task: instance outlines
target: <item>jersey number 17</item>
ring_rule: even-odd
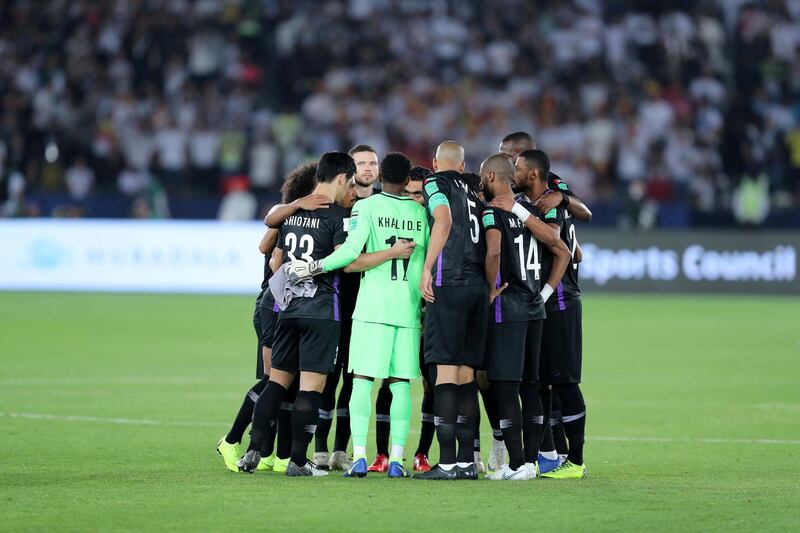
[[[397,274],[397,258],[392,259],[391,268],[391,280],[395,281],[398,279]],[[407,281],[407,270],[410,260],[410,258],[402,260],[404,272],[403,275],[403,281]],[[385,241],[391,248],[397,241],[398,237],[392,236]],[[399,237],[399,239],[408,241],[413,243],[413,238],[409,237]]]

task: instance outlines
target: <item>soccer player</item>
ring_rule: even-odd
[[[242,437],[252,418],[253,408],[258,397],[265,387],[269,379],[269,374],[272,342],[264,335],[261,308],[261,303],[268,288],[268,282],[272,272],[269,265],[271,254],[277,240],[277,230],[268,229],[264,234],[259,244],[259,250],[264,256],[264,275],[260,292],[256,298],[253,323],[258,339],[256,377],[259,381],[248,390],[231,427],[228,433],[218,441],[217,450],[222,457],[226,468],[235,472],[239,471],[237,463],[241,457],[240,446]],[[265,438],[265,447],[261,452],[262,456],[274,460],[272,454],[275,432]],[[258,470],[265,470],[271,467],[270,461],[266,460],[259,464]]]
[[[346,453],[350,437],[349,403],[353,385],[353,375],[347,371],[347,366],[352,328],[352,316],[355,306],[361,277],[359,273],[342,273],[339,290],[342,316],[339,350],[335,370],[329,377],[323,392],[319,423],[315,437],[315,448],[314,461],[320,467],[335,470],[346,470],[350,464],[350,460]],[[355,160],[356,172],[353,179],[356,202],[369,197],[376,191],[375,186],[379,173],[378,156],[374,148],[365,144],[358,144],[347,153]],[[332,423],[334,406],[336,410],[336,428],[332,454],[328,455],[328,438]],[[336,391],[341,376],[342,385],[337,402]]]
[[[487,200],[504,199],[502,208],[491,206],[484,211],[482,219],[486,234],[487,249],[485,263],[485,271],[491,305],[486,355],[486,365],[492,391],[496,398],[500,426],[509,455],[509,462],[486,477],[492,480],[525,480],[536,478],[539,446],[544,419],[538,388],[539,359],[542,325],[545,314],[544,305],[566,269],[570,258],[569,250],[559,237],[559,232],[530,213],[536,209],[525,201],[514,202],[511,185],[515,172],[514,166],[505,154],[499,153],[487,158],[481,166],[482,188]],[[555,258],[548,278],[541,277],[542,244],[548,247]]]
[[[434,402],[433,388],[429,379],[427,366],[424,360],[424,351],[421,344],[419,361],[423,387],[423,397],[421,407],[421,425],[419,442],[414,455],[413,471],[425,472],[431,469],[428,458],[435,430],[433,410]],[[422,190],[423,182],[433,171],[427,167],[416,166],[411,169],[408,182],[403,193],[408,196],[419,204],[424,207],[424,196]],[[422,310],[424,318],[424,304]]]
[[[474,377],[475,369],[482,364],[487,324],[488,298],[483,269],[485,245],[479,219],[483,203],[464,180],[464,148],[454,141],[444,141],[438,146],[433,164],[435,172],[424,181],[423,192],[432,226],[420,287],[423,298],[427,301],[424,339],[425,363],[435,365],[434,408],[436,431],[440,449],[440,462],[429,471],[416,474],[415,478],[429,480],[476,479],[478,474],[474,459],[475,426],[478,413],[477,388]]]
[[[539,202],[536,206],[543,214],[558,206],[565,208],[572,216],[583,222],[591,221],[592,213],[588,208],[569,188],[566,182],[555,174],[549,171],[547,181],[548,189],[562,193],[547,198],[543,197],[539,198]],[[500,143],[499,151],[509,156],[514,164],[522,152],[538,148],[529,133],[519,131],[505,136]]]
[[[545,426],[542,449],[539,465],[542,473],[546,472],[560,465],[560,459],[556,449],[565,454],[567,446],[560,415],[560,404],[558,396],[553,394],[550,386],[542,386],[540,390],[545,410],[545,416],[550,417],[549,424]],[[548,190],[560,193],[551,195],[543,195],[536,200],[535,206],[542,213],[547,213],[559,206],[566,209],[571,216],[580,221],[587,222],[591,220],[592,214],[586,205],[578,198],[573,193],[566,182],[558,176],[549,171],[548,178]],[[522,151],[536,149],[536,144],[532,137],[526,132],[519,131],[510,134],[503,138],[500,144],[500,151],[508,155],[514,163]],[[495,456],[494,445],[491,458]]]
[[[574,224],[569,212],[562,206],[545,213],[545,221],[560,231],[560,236],[571,252],[572,260],[556,290],[555,297],[547,301],[546,308],[547,318],[544,323],[543,329],[540,374],[542,382],[551,385],[556,396],[560,399],[564,432],[568,443],[568,458],[561,466],[542,474],[542,477],[562,479],[585,477],[586,473],[583,451],[586,415],[586,407],[580,387],[582,363],[582,334],[580,290],[578,284],[578,262],[576,258],[577,243]],[[552,194],[548,189],[549,160],[544,152],[536,150],[522,152],[517,160],[515,182],[522,188],[527,199],[538,198]],[[543,276],[556,268],[554,258],[545,252],[543,259]]]
[[[322,476],[328,473],[309,464],[306,458],[307,449],[316,428],[322,391],[328,374],[333,371],[339,339],[338,273],[332,272],[315,279],[316,290],[312,296],[297,296],[292,298],[285,309],[281,309],[275,332],[270,380],[256,403],[250,435],[256,448],[247,452],[242,462],[243,470],[253,472],[260,461],[260,444],[278,414],[281,403],[296,374],[300,374],[299,390],[291,413],[293,438],[290,462],[286,472],[287,476]],[[325,195],[331,204],[328,208],[311,211],[300,209],[281,225],[278,242],[284,264],[300,258],[310,262],[326,256],[345,241],[344,221],[348,214],[346,209],[335,204],[345,202],[349,191],[348,184],[355,171],[355,163],[350,155],[340,152],[328,152],[319,159],[316,173],[317,185],[313,193]]]
[[[353,391],[350,403],[351,425],[354,448],[354,459],[344,477],[365,477],[368,473],[366,446],[371,409],[371,390],[375,378],[387,379],[392,393],[390,429],[392,444],[389,460],[388,477],[393,478],[410,477],[403,464],[403,452],[410,426],[411,405],[409,380],[419,377],[419,356],[421,303],[419,285],[429,232],[424,208],[403,194],[411,166],[409,160],[401,153],[390,153],[379,164],[383,191],[354,205],[351,219],[351,230],[344,245],[328,257],[307,267],[311,275],[344,267],[348,270],[364,270],[353,318],[353,332],[348,370],[354,373]],[[406,243],[410,252],[405,259],[394,259],[366,269],[353,263],[365,246],[368,254],[388,253],[398,241]]]
[[[239,445],[245,430],[252,420],[253,408],[258,397],[268,382],[275,322],[277,313],[273,308],[274,300],[268,288],[268,282],[272,274],[270,261],[278,236],[278,229],[270,227],[265,233],[259,245],[259,250],[264,256],[264,275],[260,293],[256,300],[253,322],[259,339],[256,375],[259,380],[247,393],[231,428],[227,435],[220,440],[217,449],[224,461],[226,468],[233,471],[240,471],[237,463],[241,457]],[[285,178],[281,189],[283,204],[295,203],[308,209],[316,202],[314,198],[304,198],[312,192],[316,184],[316,163],[307,163],[295,168]],[[261,452],[266,459],[259,463],[258,470],[266,470],[273,467],[279,470],[288,464],[289,453],[286,449],[288,423],[278,421],[279,437],[277,457],[269,457],[272,453],[269,449],[274,443],[274,438],[268,436],[266,449]],[[291,445],[290,437],[287,444]]]

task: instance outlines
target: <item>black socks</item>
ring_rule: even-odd
[[[350,438],[349,402],[352,394],[353,380],[353,373],[348,373],[345,368],[342,378],[342,387],[339,394],[336,409],[336,418],[337,418],[333,451],[341,451],[346,452]]]
[[[336,390],[338,386],[340,370],[337,366],[333,373],[329,374],[321,397],[321,403],[319,411],[319,418],[315,435],[315,452],[328,452],[328,440],[333,420],[336,400]]]
[[[390,416],[390,411],[392,399],[392,394],[390,389],[388,380],[383,380],[382,384],[378,392],[375,409],[376,417],[376,443],[377,453],[389,457]]]
[[[291,454],[292,439],[291,418],[291,414],[299,387],[299,378],[295,378],[294,382],[288,390],[281,404],[277,422],[277,442],[276,457],[283,459],[288,459]]]
[[[281,402],[287,391],[279,383],[269,381],[255,403],[253,413],[253,417],[250,434],[250,449],[255,449],[262,450],[271,426],[275,423],[280,407]]]
[[[429,453],[433,437],[435,431],[433,410],[434,406],[434,394],[430,393],[424,393],[421,411],[421,429],[418,447],[415,454],[422,453],[427,456]]]
[[[520,385],[520,396],[522,403],[522,427],[524,447],[524,461],[527,463],[532,463],[537,461],[544,420],[541,400],[539,394],[537,383],[524,383]]]
[[[474,462],[474,452],[475,448],[476,428],[479,411],[477,396],[478,389],[476,381],[458,386],[458,413],[456,427],[456,433],[458,444],[457,462],[464,463],[470,463]]]
[[[492,429],[493,437],[497,440],[503,441],[504,437],[499,424],[500,415],[499,415],[497,395],[492,389],[492,384],[485,390],[479,389],[483,402],[484,407]]]
[[[437,438],[440,449],[440,457],[439,462],[442,464],[452,464],[456,463],[456,430],[455,428],[458,415],[459,386],[454,383],[445,383],[434,387],[435,398],[434,399],[434,420]]]
[[[321,403],[321,393],[313,391],[304,391],[302,390],[298,392],[291,415],[292,436],[291,459],[297,466],[304,466],[307,462],[306,456],[309,444],[314,435],[317,425],[319,407]]]
[[[509,467],[515,470],[521,466],[525,461],[523,450],[522,431],[523,427],[522,420],[522,411],[520,405],[520,386],[518,382],[502,381],[493,381],[491,388],[496,398],[498,413],[500,417],[499,423],[509,456]]]
[[[266,386],[269,379],[269,375],[265,375],[262,379],[250,388],[247,393],[238,412],[231,428],[225,438],[226,443],[233,444],[241,442],[243,436],[246,429],[253,419],[253,412],[256,401]]]
[[[561,417],[566,438],[568,442],[568,460],[572,463],[578,465],[582,465],[584,460],[583,455],[583,451],[585,436],[586,408],[583,396],[578,384],[569,384],[557,385],[556,391],[561,401],[562,410]]]

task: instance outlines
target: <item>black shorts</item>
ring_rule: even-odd
[[[548,311],[544,322],[542,340],[542,349],[540,363],[540,379],[543,383],[552,384],[580,383],[582,366],[582,312],[581,301],[577,300],[563,311]]]
[[[496,381],[508,381],[529,383],[539,381],[539,370],[543,320],[533,320],[496,323],[489,322],[486,349],[486,368],[489,380]]]
[[[260,306],[261,328],[261,342],[263,346],[272,349],[274,341],[275,329],[279,311],[271,294],[267,290],[262,298]]]
[[[340,331],[340,322],[332,320],[305,318],[292,318],[280,317],[277,322],[273,347],[272,360],[272,367],[281,370],[289,372],[305,371],[328,374],[333,371],[336,362]]]
[[[488,290],[486,285],[472,285],[470,286],[451,286],[433,287],[435,302],[426,304],[424,336],[425,362],[429,364],[456,365],[464,365],[479,369],[483,363],[488,317]]]
[[[419,360],[419,366],[421,375],[426,381],[427,379],[430,383],[429,368],[425,361],[424,346],[424,340],[421,335],[420,341]]]
[[[346,369],[348,361],[348,357],[350,350],[350,344],[352,328],[352,319],[344,318],[340,323],[339,345],[337,361],[337,366],[342,366]]]

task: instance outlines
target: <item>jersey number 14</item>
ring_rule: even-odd
[[[538,256],[538,247],[537,243],[532,235],[528,237],[528,246],[527,255],[525,252],[525,242],[524,235],[519,235],[512,241],[518,245],[519,260],[521,277],[522,280],[527,280],[528,272],[533,271],[535,280],[539,280],[541,265]]]

